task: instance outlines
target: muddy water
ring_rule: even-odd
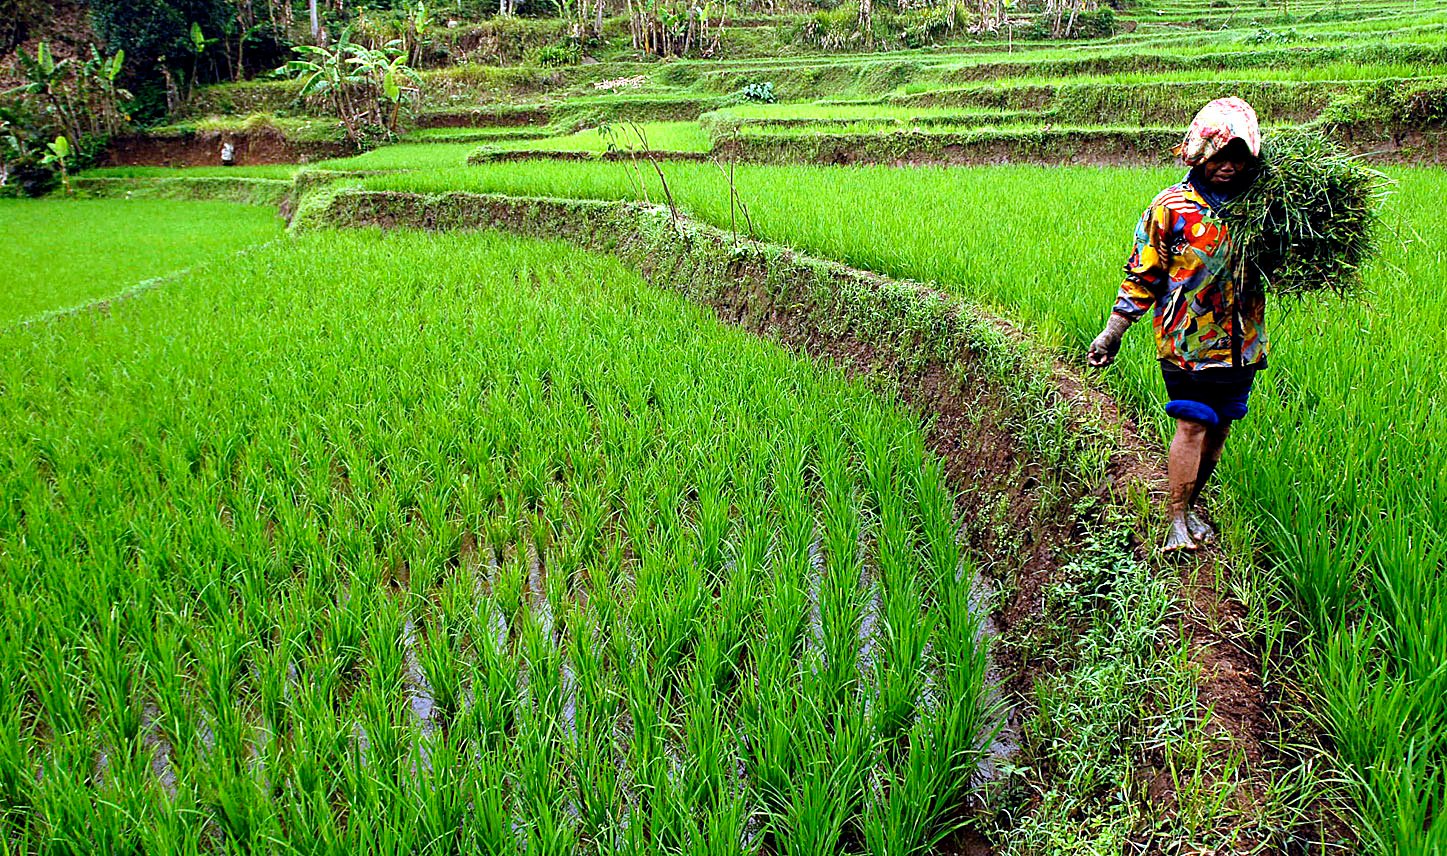
[[[402,639],[404,650],[404,674],[410,712],[419,724],[424,737],[431,736],[436,726],[434,721],[435,707],[434,698],[427,678],[417,658],[417,642],[415,622],[410,617],[404,620]]]
[[[436,735],[441,724],[434,695],[418,656],[421,630],[416,620],[410,616],[403,621],[400,643],[403,647],[404,681],[407,712],[421,736],[416,774],[431,767],[428,739]],[[861,542],[860,586],[861,602],[858,629],[857,666],[862,677],[871,674],[882,655],[884,592],[877,568],[868,559],[868,546]],[[982,782],[999,779],[1004,762],[1017,753],[1019,738],[1018,716],[1003,705],[1002,675],[992,660],[987,677],[990,700],[1000,706],[1001,714],[976,777]],[[546,594],[549,565],[531,543],[527,544],[525,606],[553,642],[567,649],[554,635],[559,632],[557,616]],[[821,541],[810,544],[807,580],[807,619],[806,646],[820,652],[824,645],[820,597],[828,562]],[[176,774],[172,764],[173,749],[159,727],[160,710],[148,703],[143,714],[144,743],[151,750],[151,770],[168,795],[177,794]],[[988,582],[978,576],[971,581],[970,611],[978,618],[978,640],[987,644],[1001,633],[990,613],[997,595]],[[500,569],[500,558],[489,545],[482,545],[469,564],[473,592],[480,603],[488,602]],[[565,649],[561,658],[563,699],[560,723],[569,740],[577,739],[578,683],[572,658]],[[511,646],[509,621],[499,609],[490,606],[484,625],[495,643],[507,651]],[[615,731],[616,747],[628,746],[632,724],[624,707]],[[677,775],[686,761],[680,754],[682,747],[671,743],[666,748],[671,775]],[[935,675],[925,675],[920,704],[929,705],[938,685]],[[353,724],[352,738],[366,756],[368,741],[366,732],[360,723]],[[207,749],[214,749],[215,740],[203,717],[198,736]],[[743,758],[736,758],[735,772],[742,787],[747,775]],[[528,704],[525,669],[519,687],[522,703]],[[288,694],[298,678],[294,667],[288,667]],[[761,833],[753,824],[743,832],[746,840]],[[579,809],[570,799],[565,811],[576,816]],[[472,704],[470,689],[463,694],[462,705]],[[627,765],[626,753],[619,752],[618,764]]]
[[[987,662],[986,684],[988,689],[987,699],[998,711],[993,738],[986,749],[977,773],[980,782],[994,781],[1000,778],[1006,763],[1018,753],[1021,740],[1019,711],[1005,702],[1002,689],[1006,678],[992,653]],[[1001,635],[1002,629],[993,614],[993,607],[997,600],[997,590],[988,580],[976,573],[971,582],[970,602],[971,613],[978,618],[976,637],[980,643],[992,644]]]
[[[1000,777],[1004,764],[1018,752],[1020,739],[1020,719],[1017,711],[1005,703],[1002,687],[1006,678],[991,655],[988,659],[986,679],[988,702],[998,710],[998,717],[991,725],[992,734],[977,775],[981,782],[994,781]],[[883,618],[883,586],[872,563],[867,560],[869,556],[865,539],[861,539],[861,567],[860,586],[867,594],[861,613],[858,631],[859,644],[857,665],[861,676],[869,674],[876,662]],[[807,643],[816,652],[824,647],[820,593],[827,565],[822,543],[817,538],[809,547],[810,574],[806,583],[809,633]],[[974,574],[970,581],[969,607],[977,622],[976,641],[989,646],[1002,632],[993,612],[998,592],[983,575]],[[926,672],[920,698],[921,706],[928,706],[935,701],[937,682],[933,672]],[[932,645],[928,642],[924,653],[928,662],[932,653]],[[958,579],[970,571],[962,562]]]
[[[160,710],[155,704],[148,703],[143,707],[142,720],[142,735],[143,745],[152,752],[151,771],[168,795],[173,797],[177,794],[176,776],[171,764],[172,747],[159,726]]]

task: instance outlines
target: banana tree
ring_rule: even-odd
[[[429,35],[434,21],[425,3],[419,1],[414,8],[409,11],[407,19],[407,54],[410,66],[421,67],[424,48],[430,40]]]
[[[331,107],[331,112],[342,122],[349,140],[360,141],[357,112],[354,108],[350,88],[366,80],[355,74],[351,65],[345,62],[345,48],[349,45],[350,31],[344,31],[335,50],[313,45],[303,45],[293,48],[302,57],[289,61],[277,71],[301,79],[300,97],[321,99]]]
[[[192,59],[190,75],[186,82],[186,101],[190,101],[198,74],[200,60],[210,47],[215,44],[218,40],[206,37],[199,24],[193,21],[189,33],[189,40],[187,44]]]
[[[47,149],[41,159],[41,164],[45,166],[55,166],[59,170],[65,194],[69,196],[73,193],[68,178],[68,165],[73,153],[67,136],[61,135],[47,145]]]
[[[23,48],[16,52],[26,82],[7,92],[40,98],[67,135],[78,139],[82,131],[67,82],[71,76],[71,59],[55,60],[48,42],[43,41],[37,46],[35,55],[31,56]]]
[[[401,107],[412,95],[420,90],[421,78],[417,71],[409,64],[407,54],[400,52],[390,55],[385,51],[369,51],[365,66],[379,80],[381,98],[390,105],[390,119],[384,123],[389,133],[395,134],[398,130]]]
[[[303,57],[287,63],[278,71],[301,79],[300,95],[304,98],[322,99],[342,123],[349,139],[359,145],[366,141],[368,126],[378,126],[389,136],[397,131],[401,108],[420,88],[421,78],[408,62],[407,52],[402,40],[393,40],[377,50],[351,41],[350,31],[344,31],[334,50],[316,46],[298,46],[295,50]]]

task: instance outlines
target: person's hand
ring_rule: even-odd
[[[1105,328],[1090,345],[1087,356],[1087,361],[1090,366],[1098,368],[1109,365],[1114,359],[1119,350],[1123,334],[1130,324],[1129,320],[1120,315],[1112,314]]]
[[[1087,359],[1089,365],[1097,368],[1109,365],[1114,359],[1120,347],[1122,337],[1118,334],[1106,329],[1092,343],[1089,348]]]

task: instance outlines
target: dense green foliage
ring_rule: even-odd
[[[272,209],[231,204],[117,200],[68,202],[51,200],[0,200],[0,231],[8,237],[0,246],[0,270],[5,270],[6,286],[0,293],[0,328],[22,319],[112,296],[145,281],[213,260],[224,260],[237,250],[280,235],[282,225]]]
[[[8,53],[18,45],[30,38],[31,34],[48,22],[52,10],[49,0],[0,0],[0,54]]]
[[[22,84],[0,92],[0,189],[8,196],[15,186],[32,196],[48,190],[55,172],[64,180],[70,167],[89,165],[126,121],[132,94],[118,84],[124,65],[124,51],[104,56],[92,45],[89,56],[58,58],[47,41],[40,41],[32,53],[22,48],[15,53]]]
[[[204,34],[218,35],[227,28],[232,16],[230,0],[87,0],[90,9],[92,25],[97,35],[111,50],[123,50],[142,68],[147,69],[164,58],[177,59],[190,56],[195,48],[191,38],[192,24],[199,26]]]
[[[219,839],[238,849],[548,852],[727,848],[728,852],[835,852],[847,840],[915,849],[955,819],[989,727],[984,655],[949,492],[914,419],[844,378],[732,329],[610,262],[562,245],[488,236],[319,234],[182,279],[102,314],[82,313],[3,333],[0,503],[0,772],[7,838],[30,849],[195,852]]]

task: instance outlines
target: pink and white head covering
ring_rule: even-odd
[[[1235,96],[1213,100],[1201,109],[1193,121],[1177,151],[1187,166],[1197,166],[1208,160],[1234,140],[1239,139],[1245,143],[1254,158],[1260,155],[1261,136],[1256,111],[1245,101]]]

